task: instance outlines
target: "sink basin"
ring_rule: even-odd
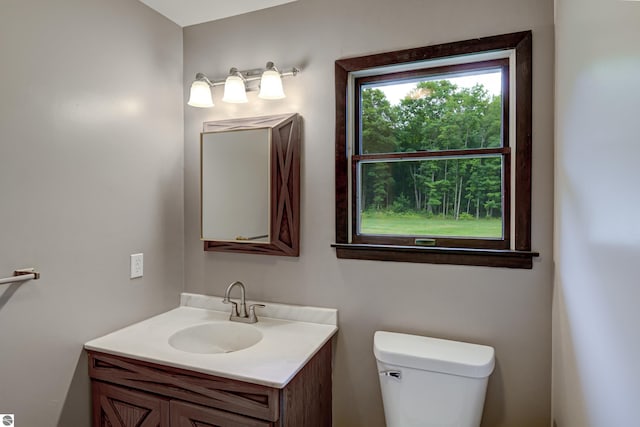
[[[250,325],[240,323],[224,322],[212,322],[210,323],[200,324],[183,329],[170,336],[168,341],[171,346],[179,350],[192,353],[210,354],[221,353],[228,353],[244,349],[252,346],[258,343],[263,337],[262,333],[256,328]]]

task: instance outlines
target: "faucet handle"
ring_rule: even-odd
[[[226,304],[232,304],[232,309],[231,316],[234,317],[238,317],[239,315],[238,308],[238,304],[230,299],[229,298],[225,298],[221,301]]]
[[[262,308],[267,307],[263,304],[253,304],[249,306],[249,323],[256,323],[258,320],[256,315],[255,310],[256,307],[260,307]]]

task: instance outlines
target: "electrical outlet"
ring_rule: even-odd
[[[134,254],[130,255],[130,279],[138,278],[143,276],[143,253]]]

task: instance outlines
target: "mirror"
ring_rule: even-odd
[[[202,164],[207,166],[202,168],[203,191],[202,196],[202,240],[245,241],[269,242],[269,183],[270,135],[268,129],[257,129],[223,132],[203,133],[201,145]]]
[[[297,113],[273,116],[205,122],[201,136],[201,238],[204,242],[206,251],[219,251],[291,256],[299,256],[299,220],[300,120]]]

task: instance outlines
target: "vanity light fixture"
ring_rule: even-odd
[[[245,78],[236,68],[232,68],[228,77],[226,78],[224,86],[224,94],[222,101],[229,103],[247,103],[248,101],[246,94]]]
[[[272,100],[285,98],[282,84],[281,75],[280,73],[272,62],[268,62],[266,66],[267,69],[263,72],[261,77],[259,97],[263,99],[268,99]]]
[[[196,107],[205,108],[209,108],[214,106],[210,87],[214,85],[206,76],[199,72],[196,76],[196,80],[192,83],[190,91],[190,97],[187,104]]]
[[[224,86],[224,93],[222,101],[230,103],[244,103],[249,102],[245,92],[259,90],[258,98],[273,100],[285,98],[281,77],[296,76],[301,70],[295,67],[286,71],[279,71],[273,62],[267,62],[266,67],[257,69],[245,70],[240,71],[235,68],[231,68],[228,76],[224,79],[212,81],[202,73],[197,73],[195,80],[191,86],[188,105],[203,108],[209,108],[214,106],[211,89],[216,86]]]

